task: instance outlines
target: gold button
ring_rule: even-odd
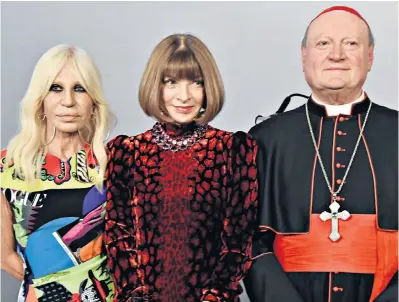
[[[340,117],[339,120],[339,122],[344,122],[345,120],[345,118],[344,117]]]
[[[336,149],[338,152],[341,151],[341,147],[337,147]]]

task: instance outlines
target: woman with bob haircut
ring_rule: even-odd
[[[21,107],[21,127],[19,133],[10,141],[6,150],[2,150],[0,171],[1,181],[1,233],[2,237],[1,258],[1,268],[17,279],[23,281],[19,294],[18,301],[31,302],[43,301],[72,302],[99,302],[112,301],[114,295],[112,279],[107,270],[107,262],[103,247],[103,235],[105,204],[104,175],[107,159],[106,151],[103,143],[109,133],[112,117],[104,97],[99,71],[89,55],[82,49],[66,45],[59,45],[50,49],[41,56],[35,68]]]
[[[201,40],[189,34],[175,34],[164,39],[154,49],[146,66],[139,89],[139,101],[144,112],[158,121],[153,127],[141,134],[131,137],[120,135],[110,141],[106,177],[107,194],[105,243],[110,271],[114,279],[116,301],[238,301],[242,290],[239,283],[251,266],[252,238],[255,226],[257,202],[257,179],[256,158],[257,146],[254,140],[243,132],[233,133],[217,129],[208,124],[221,111],[224,100],[224,90],[222,80],[212,54]]]

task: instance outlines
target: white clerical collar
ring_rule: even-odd
[[[365,96],[364,91],[363,91],[360,97],[354,101],[350,103],[341,105],[331,105],[325,104],[317,100],[313,95],[311,96],[313,101],[319,105],[323,106],[325,107],[327,116],[336,116],[341,114],[342,115],[351,115],[352,109],[352,105],[353,105],[360,102],[364,100]]]

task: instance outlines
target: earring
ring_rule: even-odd
[[[40,115],[36,118],[40,119],[44,121],[46,119],[46,115],[44,113],[43,116],[40,116]]]
[[[206,110],[205,108],[201,108],[200,111],[199,111],[197,116],[198,118],[204,115]]]
[[[108,139],[110,135],[110,131],[108,131],[106,137],[103,141],[104,142]]]
[[[55,136],[56,132],[56,127],[54,126],[53,131],[53,133],[52,137],[49,142],[45,143],[44,146],[45,146],[52,142]]]
[[[96,120],[96,109],[94,109],[92,113],[91,118],[95,124]],[[108,131],[106,136],[104,140],[102,141],[104,142],[108,139],[110,135],[110,131]],[[80,136],[80,133],[79,134]]]

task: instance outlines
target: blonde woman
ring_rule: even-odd
[[[109,143],[109,159],[106,175],[108,192],[107,196],[105,241],[110,270],[113,276],[116,296],[115,301],[161,301],[165,302],[238,301],[243,288],[238,284],[251,266],[251,251],[257,200],[256,142],[243,132],[233,133],[207,125],[222,109],[224,98],[223,84],[216,64],[209,50],[202,41],[192,35],[178,34],[167,37],[156,46],[146,66],[139,90],[139,101],[144,112],[158,121],[151,129],[133,137],[118,136]]]
[[[48,50],[39,60],[35,68],[26,94],[22,102],[21,123],[21,130],[10,142],[7,149],[1,152],[1,233],[2,237],[1,258],[1,268],[19,280],[23,280],[18,300],[27,302],[40,301],[82,301],[98,302],[111,301],[113,294],[113,285],[106,268],[106,259],[102,252],[103,210],[106,192],[103,187],[104,172],[106,164],[106,154],[103,142],[106,138],[111,120],[109,110],[102,91],[100,75],[95,64],[84,50],[66,45],[58,45]]]

